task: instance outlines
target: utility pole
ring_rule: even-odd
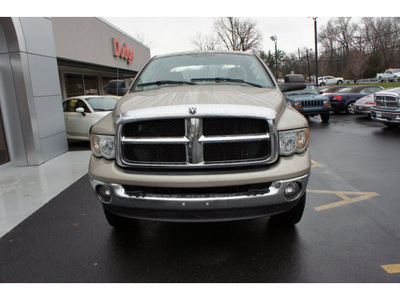
[[[310,82],[311,73],[310,71],[309,56],[309,51],[310,50],[306,49],[307,64],[308,70],[308,82]]]
[[[298,71],[299,75],[301,72],[300,68],[301,64],[300,49],[299,47],[298,49]]]
[[[314,23],[314,30],[315,48],[315,61],[316,69],[315,73],[316,79],[316,86],[318,87],[318,53],[318,44],[317,27],[317,17],[313,17]]]

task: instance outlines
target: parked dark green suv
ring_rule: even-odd
[[[331,107],[329,98],[323,96],[319,94],[318,90],[314,84],[308,83],[310,84],[306,84],[306,88],[302,90],[291,91],[283,93],[286,99],[287,103],[298,111],[302,114],[306,116],[313,116],[320,115],[323,122],[329,122]],[[301,75],[295,74],[285,75],[285,82],[304,82],[304,77]]]

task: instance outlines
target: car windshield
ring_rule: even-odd
[[[251,54],[219,53],[194,53],[160,57],[153,58],[138,78],[133,87],[133,91],[140,91],[175,85],[190,85],[231,84],[260,87],[266,88],[275,86],[274,85],[267,71],[257,57]]]
[[[347,88],[343,88],[336,91],[337,92],[343,93],[347,93],[351,91],[353,88],[351,87],[345,87]]]
[[[85,99],[93,109],[95,111],[110,111],[114,109],[118,99],[114,97],[110,97],[104,96],[106,97],[93,97],[85,98]]]
[[[318,95],[319,93],[316,88],[315,86],[311,85],[307,85],[305,89],[301,90],[292,91],[288,92],[285,92],[284,94],[289,96],[292,95],[303,95],[307,94],[307,95],[311,94],[314,95]]]

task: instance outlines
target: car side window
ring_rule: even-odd
[[[371,94],[372,93],[377,93],[375,92],[381,91],[381,89],[377,87],[373,87],[371,88],[370,89]]]
[[[75,112],[77,108],[84,108],[84,112],[89,113],[90,113],[90,109],[88,107],[85,103],[84,101],[80,100],[78,100],[75,105],[74,110]]]
[[[65,101],[63,105],[64,112],[76,112],[76,109],[81,107],[84,108],[84,112],[90,113],[90,111],[86,104],[85,105],[84,101],[77,99],[70,99],[72,100]]]
[[[76,102],[77,104],[78,99],[72,99],[65,102],[66,103],[64,107],[64,112],[75,112],[75,109],[74,109]]]

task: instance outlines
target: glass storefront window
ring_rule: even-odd
[[[77,74],[69,73],[65,73],[64,76],[65,80],[66,94],[67,98],[84,95],[99,95],[100,93],[98,76],[96,75]]]
[[[84,93],[83,79],[81,74],[72,74],[66,73],[64,77],[65,77],[65,82],[66,92],[67,98],[72,97],[83,95]]]
[[[85,95],[99,95],[99,83],[98,76],[96,75],[83,75],[84,79]]]
[[[107,86],[109,82],[110,81],[116,78],[106,76],[102,76],[102,83],[103,95],[107,95],[108,94],[107,91]]]

